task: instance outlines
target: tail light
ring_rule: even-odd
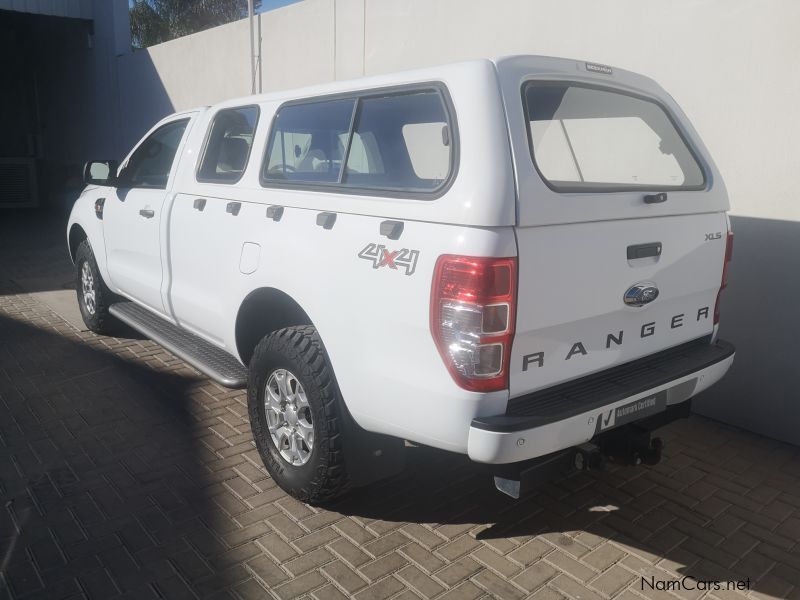
[[[714,324],[717,325],[720,320],[719,305],[722,292],[727,286],[728,269],[732,258],[733,244],[733,232],[729,231],[727,234],[726,245],[722,277],[720,288],[718,293],[714,311]]]
[[[508,366],[514,330],[517,275],[517,258],[496,258],[443,255],[437,260],[433,280],[430,313],[431,332],[441,356],[457,384],[463,388],[474,391],[494,391],[508,388]]]

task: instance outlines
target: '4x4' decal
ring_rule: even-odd
[[[389,250],[383,245],[374,243],[370,243],[358,253],[358,257],[372,262],[373,269],[377,269],[385,267],[396,270],[401,266],[405,271],[405,275],[411,276],[415,271],[419,254],[419,250],[412,250],[405,248],[393,251]]]

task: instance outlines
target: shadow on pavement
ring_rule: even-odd
[[[213,570],[215,552],[224,549],[212,532],[218,510],[206,492],[208,474],[198,456],[203,450],[197,442],[197,427],[186,406],[190,391],[204,381],[168,372],[160,372],[112,354],[102,345],[114,338],[90,338],[85,342],[71,340],[56,330],[41,329],[0,315],[0,404],[4,416],[0,422],[0,573],[17,597],[44,595],[53,599],[83,593],[93,598],[106,598],[126,592],[137,598],[171,597],[189,593],[186,582],[206,575],[205,585],[226,587]]]

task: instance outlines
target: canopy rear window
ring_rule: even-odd
[[[533,159],[541,175],[552,188],[562,192],[589,191],[663,190],[702,189],[705,185],[704,174],[692,152],[662,107],[653,101],[611,90],[560,82],[528,82],[523,89],[523,99],[527,117]]]

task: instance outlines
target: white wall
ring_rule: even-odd
[[[521,53],[562,56],[594,61],[644,73],[660,82],[685,110],[705,141],[726,180],[738,235],[731,283],[723,309],[723,335],[739,345],[738,359],[728,378],[696,403],[702,413],[800,444],[800,411],[794,407],[800,393],[800,374],[786,359],[798,355],[793,344],[800,336],[800,323],[792,296],[800,271],[800,204],[797,200],[800,132],[800,71],[795,64],[800,53],[800,3],[795,0],[591,0],[494,0],[308,0],[260,16],[263,90],[278,89],[471,58]],[[173,108],[178,110],[247,93],[250,87],[248,26],[245,20],[138,52],[121,69],[132,115],[148,102],[136,94],[137,77],[125,78],[150,61]],[[150,122],[160,115],[146,114]]]

